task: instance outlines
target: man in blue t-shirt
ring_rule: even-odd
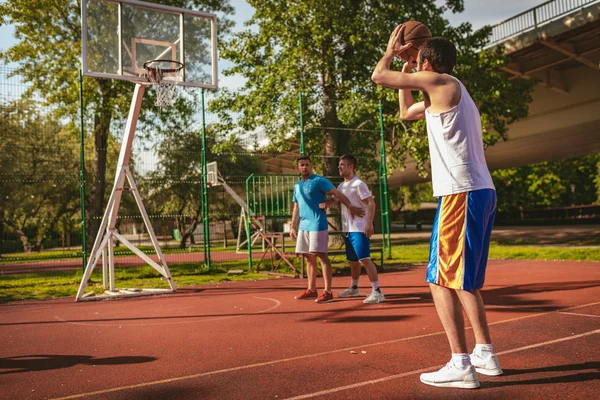
[[[314,299],[318,303],[325,303],[333,301],[332,288],[332,270],[330,261],[327,254],[328,248],[328,225],[326,213],[319,205],[324,202],[327,194],[333,195],[345,205],[353,216],[364,216],[363,208],[353,206],[346,196],[342,193],[327,179],[312,172],[312,167],[309,157],[302,156],[297,159],[297,168],[302,177],[294,186],[294,193],[293,197],[294,205],[290,235],[292,239],[296,239],[296,253],[302,253],[307,261],[308,288],[300,295],[294,298],[298,300]],[[325,289],[320,297],[316,290],[317,265],[315,260],[318,256],[322,267]]]

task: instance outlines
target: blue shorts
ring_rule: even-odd
[[[496,192],[491,189],[484,189],[475,191],[449,195],[440,197],[439,203],[432,230],[429,260],[426,280],[427,282],[454,289],[460,289],[472,292],[483,287],[490,243],[490,239],[496,208]]]
[[[345,239],[346,257],[348,261],[357,262],[364,259],[370,259],[370,239],[362,232],[347,232],[344,237]]]

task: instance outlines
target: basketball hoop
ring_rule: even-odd
[[[146,62],[145,62],[143,66],[146,71],[148,81],[155,85],[157,94],[156,103],[157,107],[168,107],[174,105],[175,95],[175,86],[181,81],[183,74],[183,70],[184,64],[178,61],[170,60],[151,60]]]

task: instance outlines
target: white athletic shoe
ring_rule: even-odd
[[[422,383],[438,387],[449,387],[471,389],[479,388],[480,384],[478,380],[473,366],[463,370],[458,368],[450,361],[442,368],[439,371],[430,373],[424,373],[419,376]]]
[[[338,297],[343,298],[359,297],[361,296],[359,288],[356,288],[350,287],[346,289],[338,294]]]
[[[365,304],[376,304],[384,302],[385,297],[384,297],[383,293],[382,293],[378,291],[372,291],[370,295],[362,302]]]
[[[503,374],[503,370],[501,368],[497,356],[494,354],[478,354],[473,352],[470,356],[471,363],[477,372],[485,375],[492,376],[497,376]]]

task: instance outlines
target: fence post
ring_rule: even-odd
[[[305,152],[304,141],[304,133],[303,114],[302,93],[300,92],[298,96],[299,100],[299,114],[300,120],[299,118],[300,126],[300,156],[304,156]]]
[[[203,237],[204,263],[210,270],[211,266],[210,245],[209,211],[208,202],[207,180],[206,145],[205,98],[205,89],[203,88],[201,93],[202,109],[202,119],[201,142],[201,165],[202,205]]]
[[[250,180],[254,181],[254,174],[251,174],[246,180],[246,203],[247,207],[246,214],[246,230],[247,238],[248,256],[248,260],[249,272],[253,271],[252,256],[251,228],[251,221],[250,219],[254,213],[254,206],[251,206],[250,198],[249,185]]]
[[[84,123],[84,113],[83,90],[83,76],[81,68],[79,71],[79,89],[80,111],[80,196],[81,218],[82,248],[82,269],[85,273],[85,268],[87,264],[86,241],[86,221],[85,198],[85,146]]]
[[[381,143],[380,154],[379,182],[380,196],[381,220],[384,252],[387,252],[387,257],[391,259],[391,240],[389,214],[389,202],[387,180],[387,166],[385,144],[384,124],[383,113],[383,106],[381,98],[379,104],[380,139]]]

